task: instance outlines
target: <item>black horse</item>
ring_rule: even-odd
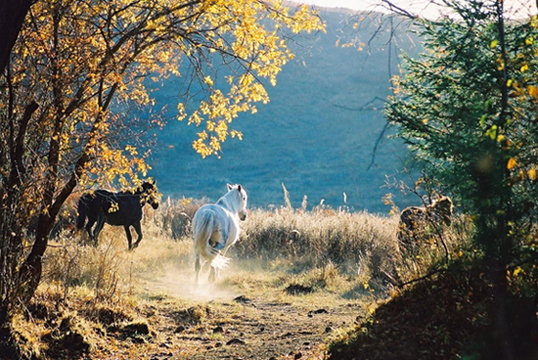
[[[136,248],[142,239],[141,222],[143,213],[142,209],[147,201],[154,209],[158,209],[158,203],[156,197],[157,190],[154,183],[150,182],[145,182],[133,192],[128,191],[124,192],[115,193],[105,190],[99,190],[89,193],[83,194],[78,202],[77,208],[78,212],[77,225],[78,230],[84,227],[86,218],[88,219],[85,228],[91,239],[96,246],[98,241],[98,237],[103,227],[105,222],[114,226],[124,226],[128,242],[128,246],[129,250]],[[137,241],[133,244],[130,230],[130,226],[133,226],[138,236]],[[92,226],[97,223],[95,227],[92,233]]]

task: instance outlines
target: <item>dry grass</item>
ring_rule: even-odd
[[[311,211],[282,208],[270,210],[252,210],[243,226],[243,236],[228,254],[232,259],[230,267],[223,271],[221,280],[215,285],[194,286],[193,253],[189,222],[201,202],[185,201],[167,201],[156,211],[148,208],[143,225],[144,239],[135,251],[129,252],[123,228],[104,227],[98,247],[84,246],[82,234],[61,233],[47,251],[44,261],[44,277],[33,307],[15,318],[15,327],[25,356],[39,358],[77,357],[87,353],[96,358],[137,356],[129,343],[143,344],[136,351],[157,354],[162,343],[180,358],[198,358],[203,343],[211,343],[215,359],[235,350],[222,344],[226,338],[243,334],[253,346],[244,346],[241,351],[266,349],[259,353],[271,358],[266,343],[270,334],[262,334],[254,326],[275,326],[284,333],[274,338],[280,356],[287,351],[298,351],[319,358],[326,336],[324,332],[327,323],[335,324],[335,328],[351,326],[357,314],[365,313],[379,299],[386,298],[396,279],[406,280],[423,274],[431,263],[442,260],[444,252],[438,241],[433,241],[419,256],[409,257],[398,253],[396,233],[398,218],[317,207]],[[469,229],[457,225],[442,238],[452,253],[455,241]],[[303,342],[317,345],[298,350],[302,345],[296,342],[303,336]],[[213,329],[219,326],[228,326],[228,331],[221,334]],[[311,316],[312,310],[328,309],[327,313]],[[304,330],[305,326],[324,328],[315,332]],[[185,333],[175,333],[179,327],[185,327]],[[240,296],[239,302],[230,300]]]
[[[254,258],[262,264],[272,266],[275,262],[290,266],[297,272],[307,269],[318,268],[323,269],[337,267],[339,273],[360,279],[365,283],[371,282],[380,287],[384,280],[383,272],[389,273],[393,272],[393,260],[397,252],[397,244],[394,230],[397,225],[397,219],[381,217],[366,213],[352,213],[348,211],[320,207],[311,211],[293,210],[284,207],[273,211],[257,210],[252,211],[244,228],[244,236],[234,249],[239,258]]]

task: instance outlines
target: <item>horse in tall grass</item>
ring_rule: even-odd
[[[124,226],[128,242],[128,249],[131,250],[138,246],[143,237],[141,226],[141,221],[143,214],[142,208],[147,202],[151,205],[153,209],[157,209],[159,204],[156,197],[157,191],[155,184],[152,182],[145,182],[133,191],[125,191],[116,193],[105,190],[96,190],[90,193],[83,194],[79,200],[77,206],[78,215],[76,227],[79,229],[85,228],[95,246],[98,242],[98,237],[105,223],[114,226]],[[132,244],[131,226],[134,228],[138,236],[136,242]]]
[[[425,207],[410,206],[406,208],[401,212],[399,225],[397,234],[400,248],[409,252],[415,252],[427,233],[429,228],[434,230],[434,233],[439,233],[443,226],[450,226],[452,222],[453,204],[450,197],[442,196],[431,204]]]
[[[228,192],[223,196],[214,204],[208,204],[204,205],[197,210],[192,221],[192,226],[194,237],[195,260],[196,282],[199,283],[199,275],[203,262],[208,261],[210,264],[209,282],[213,282],[218,278],[219,270],[227,265],[228,260],[225,256],[226,251],[238,240],[240,233],[240,221],[246,220],[247,216],[246,205],[247,207],[247,194],[244,188],[240,185],[233,185],[227,184]]]

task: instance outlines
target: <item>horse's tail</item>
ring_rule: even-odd
[[[223,269],[227,267],[229,263],[230,259],[219,252],[216,255],[211,262],[211,266],[214,268],[219,269]]]
[[[221,254],[221,251],[226,244],[219,242],[213,246],[210,241],[213,234],[218,226],[216,222],[214,214],[211,212],[204,212],[198,217],[195,216],[196,220],[193,222],[195,241],[195,245],[199,253],[205,258],[211,260],[211,266],[215,268],[222,269],[226,267],[230,259]]]
[[[89,200],[86,195],[82,195],[79,200],[77,204],[77,212],[78,214],[76,226],[77,229],[82,229],[85,223],[85,220],[87,216],[88,204],[88,200]]]

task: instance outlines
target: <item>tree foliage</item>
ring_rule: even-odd
[[[499,38],[497,10],[469,1],[469,6],[459,8],[462,19],[446,18],[439,22],[424,21],[421,28],[425,51],[418,59],[404,58],[403,75],[395,78],[395,93],[386,109],[389,121],[399,126],[400,134],[417,157],[423,161],[428,172],[457,195],[464,209],[474,216],[476,221],[484,226],[484,230],[501,227],[505,230],[479,244],[486,253],[494,257],[500,257],[503,245],[494,241],[502,234],[510,239],[509,250],[520,236],[519,231],[528,227],[536,218],[536,154],[537,142],[536,101],[538,97],[536,82],[537,49],[534,39],[537,35],[537,19],[525,23],[511,22],[505,26],[503,39]]]
[[[303,5],[291,10],[280,1],[222,0],[117,0],[113,1],[56,0],[36,2],[31,8],[10,56],[10,61],[0,80],[0,127],[3,135],[0,141],[0,320],[2,324],[16,298],[29,298],[39,282],[41,271],[41,258],[47,246],[47,237],[61,206],[77,185],[84,187],[117,181],[124,186],[140,183],[139,175],[145,176],[148,166],[137,149],[134,135],[142,128],[159,124],[157,119],[142,120],[133,116],[127,109],[152,105],[150,78],[156,81],[169,76],[181,76],[189,89],[198,89],[202,94],[197,108],[189,112],[184,103],[177,103],[178,117],[203,128],[192,145],[203,157],[219,153],[221,143],[231,136],[241,135],[228,127],[239,112],[255,111],[255,104],[268,101],[263,79],[274,85],[279,71],[293,56],[286,46],[286,38],[295,33],[323,29],[323,24],[313,11]],[[225,79],[226,86],[218,86],[217,64],[227,65],[234,74]],[[30,239],[25,231],[31,217],[39,216],[35,239]]]
[[[516,277],[536,278],[535,261],[538,249],[535,234],[538,192],[536,171],[538,142],[537,101],[538,48],[535,40],[538,36],[538,21],[536,17],[522,22],[504,20],[503,2],[498,1],[449,2],[457,16],[444,18],[438,21],[421,20],[419,26],[420,35],[424,41],[424,51],[418,59],[404,57],[403,74],[395,79],[395,94],[389,100],[386,111],[389,121],[398,126],[399,133],[416,157],[423,161],[426,171],[457,197],[459,206],[474,222],[477,230],[472,241],[481,261],[473,265],[482,269],[495,289],[493,314],[500,346],[506,358],[510,358],[507,311],[506,301],[509,285],[517,282]],[[534,296],[537,290],[527,281],[528,296]]]

